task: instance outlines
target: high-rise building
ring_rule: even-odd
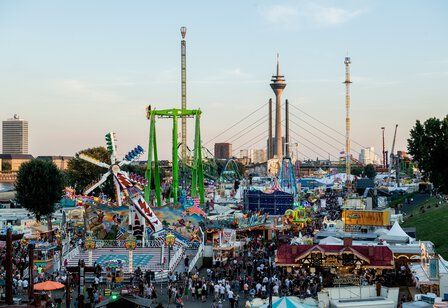
[[[364,164],[366,165],[369,164],[379,164],[380,162],[379,156],[375,153],[374,148],[375,147],[367,147],[369,148],[365,148],[361,149],[359,156],[359,161]]]
[[[2,132],[3,136],[2,143],[2,154],[28,154],[28,121],[18,118],[20,117],[16,114],[10,119],[6,120],[2,122]]]
[[[228,159],[232,157],[232,144],[230,143],[215,143],[214,148],[214,155],[216,159]]]
[[[251,163],[259,163],[266,162],[267,160],[267,153],[266,149],[253,149],[249,150],[249,157],[251,161]]]
[[[36,159],[40,160],[49,161],[53,162],[58,168],[62,170],[66,170],[68,167],[68,162],[74,157],[68,156],[38,156]]]
[[[239,158],[249,158],[249,150],[247,149],[241,149],[239,154]]]

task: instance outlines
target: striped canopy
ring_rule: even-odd
[[[306,304],[297,297],[295,296],[288,296],[286,297],[277,298],[277,299],[273,301],[272,307],[275,308],[308,308],[317,307],[317,305],[312,305]]]
[[[294,296],[281,297],[274,296],[272,300],[272,307],[275,308],[313,308],[318,307],[317,303],[314,299],[310,298],[305,299],[305,301],[301,301],[298,297]],[[250,307],[268,308],[268,299],[261,300],[263,299],[256,298],[250,303]]]

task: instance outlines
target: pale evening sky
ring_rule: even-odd
[[[187,26],[188,107],[202,109],[202,135],[205,142],[274,96],[269,86],[270,77],[274,73],[276,52],[280,52],[280,60],[287,84],[283,97],[296,106],[340,131],[344,132],[344,58],[348,52],[352,59],[352,135],[355,140],[380,152],[381,139],[380,126],[386,126],[387,148],[391,146],[394,123],[399,123],[397,149],[404,149],[409,130],[417,119],[445,116],[448,112],[448,1],[371,1],[367,0],[341,1],[91,1],[39,1],[1,0],[0,6],[0,117],[3,121],[16,113],[30,122],[30,150],[33,155],[72,155],[81,149],[104,144],[104,135],[108,130],[117,132],[120,154],[139,143],[146,149],[149,124],[145,116],[145,106],[150,104],[159,109],[180,107],[180,26]],[[158,120],[159,150],[162,158],[168,158],[171,147],[170,121]],[[262,125],[234,142],[234,149],[254,139],[266,128]],[[292,124],[292,129],[335,155],[339,152]],[[298,118],[291,118],[299,123],[301,118],[321,129],[326,128],[292,109]],[[318,155],[302,146],[300,152],[314,158]],[[224,142],[237,132],[232,131],[215,140]],[[305,127],[330,142],[334,142],[302,123]],[[265,147],[264,137],[253,148]],[[194,135],[190,127],[190,145]],[[343,137],[333,134],[336,139],[343,141]],[[261,113],[247,123],[254,122]]]

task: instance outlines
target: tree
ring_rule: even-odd
[[[364,171],[363,171],[365,176],[370,179],[374,179],[377,173],[376,174],[375,168],[373,164],[369,164],[364,167]]]
[[[34,159],[21,165],[17,175],[17,180],[15,185],[17,202],[23,207],[34,214],[38,221],[43,217],[48,217],[49,230],[51,227],[51,216],[55,210],[55,204],[60,201],[63,194],[64,186],[64,180],[62,172],[59,170],[53,162]]]
[[[127,172],[130,173],[134,173],[140,176],[141,176],[145,177],[146,165],[147,164],[141,165],[134,163],[132,163],[128,165],[123,165],[121,168],[122,170]]]
[[[11,163],[6,161],[2,161],[1,170],[4,171],[11,171],[12,167],[11,169]]]
[[[418,120],[410,132],[410,137],[408,140],[408,151],[418,165],[418,167],[423,174],[433,183],[436,188],[445,193],[448,193],[448,114],[444,119],[432,118],[427,119],[423,124]]]
[[[97,181],[107,170],[101,167],[93,165],[92,163],[82,160],[79,156],[80,154],[84,154],[106,163],[110,164],[110,153],[103,147],[96,147],[83,150],[77,153],[74,158],[69,161],[66,172],[67,184],[75,189],[78,194],[82,193],[86,188],[90,184]],[[115,196],[113,181],[110,176],[105,183],[96,190],[96,192],[102,192],[112,198]]]

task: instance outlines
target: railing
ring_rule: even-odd
[[[69,239],[64,239],[62,242],[62,256],[64,256],[68,253],[70,252],[71,247]]]
[[[24,280],[25,278],[29,278],[29,267],[26,267],[24,270],[23,275]]]
[[[168,279],[168,271],[166,270],[161,270],[163,271],[158,271],[154,272],[154,281],[156,282],[160,282],[167,281]]]
[[[176,252],[171,258],[169,265],[169,270],[170,272],[174,272],[174,271],[182,258],[184,254],[185,250],[182,246],[179,246]]]
[[[195,256],[190,263],[188,269],[189,274],[194,268],[200,257],[202,257],[203,252],[204,248],[205,236],[203,231],[202,228],[199,227],[200,230],[202,235],[202,241],[199,246],[197,252]]]
[[[68,253],[63,257],[68,260],[72,259],[78,255],[79,255],[80,251],[80,246],[77,246]]]
[[[107,248],[111,247],[118,248],[125,248],[125,246],[126,240],[96,240],[95,243],[96,244],[96,248]],[[164,246],[164,240],[165,239],[161,238],[159,239],[149,240],[145,240],[145,247],[152,248],[160,248],[163,244]],[[143,243],[140,239],[136,241],[137,247],[143,247]]]
[[[17,172],[0,172],[0,182],[5,183],[14,183],[16,181],[17,177]]]
[[[164,239],[162,238],[158,238],[156,239],[151,240],[147,239],[145,241],[145,247],[155,248],[159,248],[163,246],[165,243]]]
[[[61,251],[59,251],[54,255],[53,262],[53,272],[57,272],[61,270],[61,266],[63,257],[61,254]]]
[[[125,248],[125,245],[126,241],[124,240],[96,240],[95,243],[95,247],[98,248],[114,247],[121,248]],[[139,243],[137,243],[137,246],[139,246]],[[140,245],[141,247],[141,242]]]

